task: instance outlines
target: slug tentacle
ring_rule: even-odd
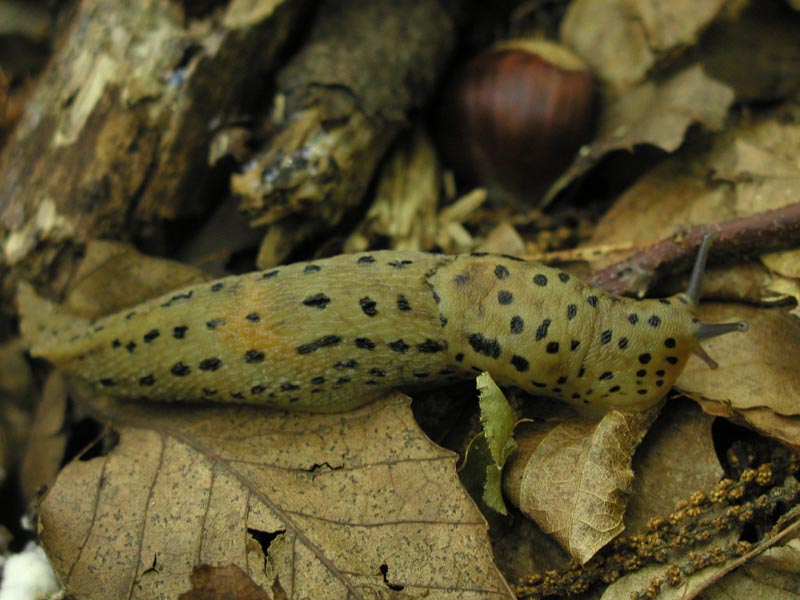
[[[687,293],[671,299],[641,300],[614,297],[594,288],[563,271],[510,256],[481,254],[449,256],[419,252],[379,251],[296,264],[190,286],[93,322],[71,317],[24,286],[19,291],[22,333],[33,356],[45,358],[66,372],[84,378],[103,391],[116,396],[171,401],[212,400],[321,412],[349,410],[395,388],[406,389],[447,383],[487,371],[501,384],[515,385],[531,393],[557,398],[593,413],[611,408],[644,409],[658,402],[680,374],[692,352],[704,356],[698,340],[746,328],[743,324],[701,324],[694,316],[710,241],[704,238]]]

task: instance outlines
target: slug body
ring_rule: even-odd
[[[551,396],[588,410],[642,409],[658,403],[681,372],[691,352],[701,352],[697,339],[743,328],[739,325],[701,325],[694,315],[695,302],[685,294],[668,299],[639,301],[607,295],[560,270],[510,257],[478,254],[451,256],[414,252],[381,251],[342,256],[226,278],[177,291],[127,310],[90,322],[66,315],[25,287],[21,287],[22,329],[33,356],[45,358],[65,372],[83,377],[107,393],[122,397],[252,403],[297,410],[327,412],[347,410],[377,398],[390,389],[440,384],[473,377],[480,371],[488,371],[499,384],[516,386],[536,395]]]

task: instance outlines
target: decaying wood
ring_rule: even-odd
[[[197,211],[202,206],[208,175],[208,147],[215,129],[232,114],[239,114],[245,93],[252,95],[254,77],[275,66],[277,56],[292,32],[292,25],[308,3],[303,0],[230,1],[222,10],[202,15],[185,15],[182,3],[150,0],[126,3],[84,0],[76,11],[73,23],[42,79],[14,133],[0,155],[0,285],[3,300],[7,301],[19,276],[47,285],[55,295],[62,291],[86,239],[103,237],[127,239],[143,230],[143,225]]]
[[[304,219],[314,219],[320,228],[337,224],[345,213],[359,202],[381,157],[399,131],[407,124],[409,112],[420,107],[429,97],[453,47],[458,0],[448,3],[441,0],[393,1],[328,0],[321,8],[306,44],[278,74],[277,113],[276,133],[253,159],[243,174],[233,177],[232,186],[256,224],[275,224],[290,216],[301,214]],[[287,236],[274,236],[285,242]]]

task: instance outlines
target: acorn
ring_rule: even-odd
[[[460,68],[446,86],[438,113],[440,146],[445,160],[464,182],[488,187],[493,194],[531,205],[572,162],[581,146],[591,139],[594,119],[594,86],[591,74],[582,60],[564,46],[544,40],[510,40],[496,45],[472,59]]]

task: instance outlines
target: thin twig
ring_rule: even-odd
[[[721,223],[700,225],[682,229],[670,238],[658,242],[627,259],[614,264],[596,273],[590,280],[593,285],[615,294],[644,292],[656,281],[666,276],[688,269],[706,232],[714,233],[712,256],[716,258],[723,257],[748,256],[800,247],[800,202],[784,207]]]

